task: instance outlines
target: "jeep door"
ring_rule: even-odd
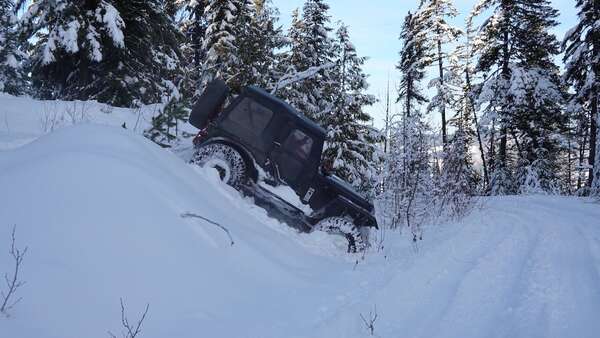
[[[294,127],[293,124],[289,128],[285,128],[286,131],[277,143],[277,147],[274,149],[273,158],[276,164],[278,174],[280,179],[296,190],[303,187],[301,187],[307,176],[311,176],[314,170],[310,164],[313,162],[315,142],[314,138],[307,132]]]

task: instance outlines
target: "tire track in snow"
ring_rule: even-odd
[[[489,337],[494,334],[489,330],[498,321],[505,307],[506,302],[524,270],[525,261],[537,245],[539,238],[537,234],[529,230],[517,216],[503,211],[499,211],[505,221],[511,219],[512,229],[502,241],[479,258],[475,266],[462,276],[448,306],[439,320],[431,322],[431,327],[420,337]]]
[[[530,229],[540,234],[540,241],[526,264],[526,273],[515,291],[516,295],[513,300],[514,311],[507,315],[497,337],[504,337],[596,337],[600,327],[593,317],[598,313],[600,302],[600,280],[596,271],[589,268],[593,266],[593,259],[586,239],[570,212],[565,211],[567,208],[556,205],[548,206],[548,200],[544,205],[535,200],[531,208],[534,212],[523,215],[531,219],[527,223]]]

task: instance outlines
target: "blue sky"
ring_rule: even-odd
[[[393,86],[399,76],[393,69],[398,60],[398,54],[401,44],[398,38],[403,18],[409,10],[414,10],[418,5],[419,0],[329,0],[331,17],[334,24],[340,20],[349,26],[351,38],[360,54],[370,58],[365,67],[365,72],[370,76],[369,81],[371,86],[369,91],[380,98],[384,98],[388,75]],[[553,6],[561,11],[558,21],[562,24],[554,30],[560,40],[569,28],[574,25],[576,18],[575,0],[552,0]],[[304,0],[273,0],[274,5],[281,11],[281,22],[285,27],[289,25],[292,9],[302,7]],[[465,16],[478,0],[455,0],[455,4],[461,14],[455,21],[456,25],[462,26]],[[375,120],[377,126],[381,126],[384,114],[384,108],[381,102],[368,109]]]

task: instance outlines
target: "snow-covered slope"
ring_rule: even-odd
[[[426,229],[425,240],[413,247],[407,237],[387,232],[384,252],[370,252],[363,258],[344,254],[345,242],[323,234],[301,234],[267,217],[266,213],[217,180],[216,173],[195,168],[133,132],[117,127],[83,124],[53,132],[17,149],[0,152],[0,274],[13,269],[8,251],[13,224],[17,227],[17,246],[28,246],[21,277],[27,282],[18,292],[23,299],[13,310],[11,319],[0,318],[0,338],[81,338],[108,337],[107,331],[121,335],[119,298],[123,297],[130,322],[138,319],[146,304],[151,304],[139,338],[188,337],[364,337],[371,336],[360,318],[376,310],[375,336],[388,337],[598,337],[600,323],[600,206],[579,199],[541,196],[492,198],[485,200],[462,222]],[[217,227],[199,219],[181,218],[188,211],[216,221],[229,229],[235,243],[232,247],[226,234]]]

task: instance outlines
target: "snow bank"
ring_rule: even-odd
[[[322,234],[300,234],[270,218],[262,210],[219,181],[215,172],[186,165],[184,153],[165,151],[139,135],[142,118],[135,111],[116,109],[88,102],[89,119],[71,121],[67,108],[76,103],[46,102],[0,95],[0,275],[14,268],[7,252],[13,225],[17,226],[17,246],[28,246],[21,277],[27,282],[19,292],[22,300],[14,309],[10,319],[0,318],[0,338],[85,338],[108,337],[107,330],[121,336],[119,297],[124,299],[129,320],[136,321],[148,303],[150,307],[139,338],[190,337],[256,337],[355,338],[371,336],[360,317],[376,312],[375,337],[524,337],[598,337],[600,325],[600,206],[578,198],[539,196],[488,198],[460,223],[426,227],[424,240],[414,244],[397,232],[380,233],[385,249],[360,257],[345,255],[345,240]],[[39,128],[45,105],[67,118],[55,128]],[[234,246],[222,230],[204,220],[180,217],[189,211],[224,225],[232,234]],[[112,126],[90,125],[89,121]],[[129,130],[119,127],[125,121]]]
[[[294,323],[283,319],[306,316],[305,311],[314,312],[321,300],[311,291],[316,285],[306,282],[336,269],[334,263],[343,260],[315,254],[317,247],[338,244],[331,241],[330,237],[301,235],[267,217],[264,211],[249,204],[209,175],[201,175],[178,158],[139,136],[118,128],[93,125],[83,125],[57,131],[17,150],[0,153],[0,213],[2,220],[0,235],[4,248],[13,224],[17,226],[17,243],[30,247],[24,262],[22,278],[28,283],[20,290],[24,300],[15,307],[12,319],[2,322],[2,337],[106,337],[106,331],[120,332],[119,296],[124,298],[131,317],[139,316],[146,303],[151,304],[148,318],[144,325],[144,337],[240,337],[250,333],[281,338]],[[223,231],[201,220],[180,218],[183,212],[193,212],[219,222],[231,231],[235,243],[232,247]],[[8,255],[0,255],[1,272],[11,265]],[[303,306],[297,306],[300,293]]]
[[[162,105],[149,105],[134,109],[113,107],[93,101],[70,101],[48,100],[35,100],[25,96],[19,97],[12,96],[4,93],[0,93],[0,151],[15,148],[28,143],[40,136],[65,127],[88,123],[92,123],[123,127],[140,134],[150,127],[152,117],[159,113]],[[191,126],[181,126],[180,130],[193,131]]]

